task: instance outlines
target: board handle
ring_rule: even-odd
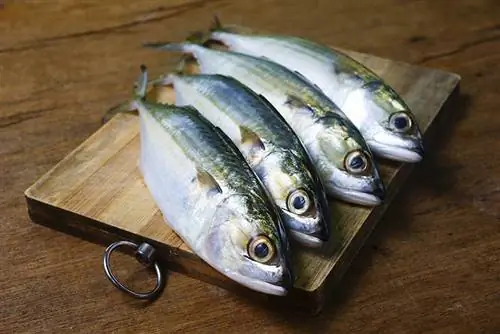
[[[122,240],[113,243],[107,247],[104,253],[103,262],[104,269],[106,276],[116,288],[136,298],[151,300],[156,298],[162,290],[164,286],[165,280],[158,263],[155,259],[155,248],[147,243],[135,244],[137,243]],[[156,285],[154,289],[148,292],[137,292],[132,290],[118,280],[112,272],[110,264],[110,259],[112,252],[118,248],[125,246],[135,249],[135,258],[142,264],[147,267],[154,267],[156,274]]]

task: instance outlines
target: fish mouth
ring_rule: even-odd
[[[323,246],[323,245],[326,241],[323,236],[319,236],[312,234],[308,234],[294,230],[290,230],[290,234],[292,238],[301,244],[312,248],[319,248]]]
[[[390,146],[386,145],[373,141],[367,141],[367,143],[374,154],[380,157],[401,162],[411,163],[415,163],[420,162],[423,158],[424,151],[422,146],[415,147],[411,148],[400,147],[396,146]]]
[[[262,281],[257,279],[253,279],[245,276],[238,273],[232,272],[226,272],[225,274],[230,278],[235,281],[242,285],[255,291],[267,294],[279,296],[283,296],[287,295],[288,291],[287,287]]]
[[[376,206],[381,205],[385,196],[383,188],[377,188],[371,193],[354,190],[350,189],[335,187],[336,188],[330,189],[329,194],[342,200],[350,203],[368,206]]]
[[[301,217],[284,210],[285,215],[283,216],[285,224],[290,235],[294,240],[305,246],[314,248],[321,247],[321,245],[329,239],[329,231],[325,219],[321,213],[313,217]]]

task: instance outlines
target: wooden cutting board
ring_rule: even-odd
[[[244,295],[248,298],[285,304],[314,312],[320,311],[330,288],[338,282],[372,230],[412,170],[414,165],[381,161],[381,172],[388,191],[385,204],[375,208],[365,208],[331,200],[332,224],[338,225],[341,238],[338,243],[332,243],[319,252],[294,246],[294,270],[296,277],[293,290],[285,297],[268,296],[247,289],[224,277],[195,255],[167,225],[144,184],[137,167],[139,151],[139,135],[138,116],[130,114],[118,114],[25,191],[29,214],[33,221],[103,245],[120,240],[147,242],[155,247],[162,266]],[[424,68],[360,53],[343,50],[376,72],[398,91],[412,109],[423,132],[426,149],[432,150],[432,130],[438,128],[437,121],[443,117],[445,109],[449,109],[458,93],[460,77],[456,74]],[[103,274],[102,284],[109,284]]]

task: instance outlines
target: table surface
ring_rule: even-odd
[[[411,333],[432,332],[461,333],[500,332],[500,155],[495,144],[500,144],[500,6],[496,0],[458,0],[452,2],[440,0],[399,1],[395,0],[321,1],[316,2],[263,0],[121,1],[24,1],[6,1],[0,8],[0,127],[1,182],[0,208],[4,213],[1,229],[3,255],[0,259],[0,332],[143,332],[225,332],[243,330],[249,333],[314,332],[325,331]],[[454,72],[462,76],[461,97],[449,120],[443,127],[436,145],[428,153],[361,251],[323,313],[316,317],[291,313],[285,310],[264,308],[244,298],[175,273],[169,274],[166,289],[156,302],[145,304],[120,293],[105,279],[102,268],[102,247],[32,223],[28,218],[23,191],[101,126],[104,111],[128,97],[140,63],[147,64],[155,76],[176,58],[141,48],[142,41],[179,40],[188,32],[206,28],[214,12],[225,22],[253,26],[278,33],[299,35],[332,45],[393,59]],[[134,287],[145,289],[152,286],[154,278],[130,257],[118,254],[113,261],[119,275]]]

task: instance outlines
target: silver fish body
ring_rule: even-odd
[[[311,41],[297,37],[287,36],[275,36],[244,34],[222,31],[213,31],[210,38],[223,43],[231,50],[254,56],[267,58],[303,75],[321,89],[334,103],[338,105],[360,131],[374,154],[380,157],[405,162],[419,162],[423,156],[422,136],[412,112],[401,97],[375,73],[360,63],[343,53]]]
[[[227,51],[221,51],[210,49],[191,43],[179,44],[145,44],[147,46],[165,50],[178,51],[193,54],[199,65],[200,73],[209,74],[220,74],[234,78],[265,98],[272,104],[294,131],[306,148],[323,182],[328,194],[346,201],[364,205],[377,205],[381,203],[384,193],[384,188],[371,153],[360,133],[355,127],[330,99],[301,76],[276,63],[264,59]]]
[[[140,114],[140,169],[146,185],[168,224],[196,254],[218,271],[241,284],[260,292],[277,295],[285,295],[292,284],[292,277],[289,263],[290,251],[283,225],[275,208],[262,185],[241,154],[224,134],[207,120],[194,107],[179,107],[148,102],[137,97],[132,104]]]
[[[304,147],[293,131],[274,108],[263,98],[233,78],[220,75],[175,75],[171,74],[162,83],[172,85],[175,92],[175,105],[191,105],[212,123],[223,131],[236,145],[261,180],[273,199],[291,236],[304,245],[318,247],[330,238],[328,224],[330,218],[328,205],[324,188],[314,167]]]

